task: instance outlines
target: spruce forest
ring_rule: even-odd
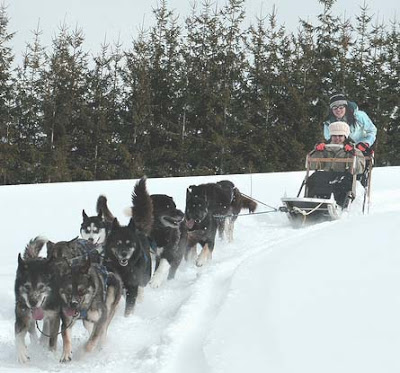
[[[275,9],[264,18],[256,18],[245,27],[245,0],[229,0],[217,10],[209,0],[193,6],[191,14],[184,19],[168,8],[168,1],[162,0],[154,11],[154,26],[141,31],[125,51],[118,43],[101,45],[96,56],[84,51],[84,30],[62,25],[55,33],[51,46],[41,45],[40,30],[33,32],[20,66],[15,65],[16,58],[11,47],[14,32],[8,29],[9,20],[6,7],[0,8],[0,167],[1,185],[10,184],[138,178],[145,174],[149,177],[166,177],[303,170],[305,157],[317,142],[323,140],[322,123],[328,113],[329,98],[332,93],[343,92],[368,114],[377,127],[376,162],[378,166],[400,165],[400,124],[399,120],[400,94],[400,53],[399,22],[395,20],[384,22],[371,15],[367,5],[360,7],[359,15],[347,20],[343,14],[333,14],[332,7],[336,0],[318,0],[315,5],[321,9],[317,20],[312,23],[300,20],[296,32],[289,32],[278,23]]]

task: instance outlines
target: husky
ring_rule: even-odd
[[[82,213],[82,219],[83,219],[80,230],[81,237],[86,240],[90,241],[97,245],[101,249],[98,251],[102,252],[106,239],[108,232],[109,234],[114,217],[110,211],[107,204],[107,199],[104,195],[100,195],[97,200],[96,207],[97,215],[91,216],[89,217],[83,209]]]
[[[60,311],[57,282],[54,267],[51,259],[40,257],[39,254],[47,239],[43,237],[37,237],[29,242],[25,249],[23,257],[19,253],[18,258],[18,266],[16,274],[15,287],[15,296],[16,300],[15,307],[15,337],[18,361],[25,364],[29,359],[25,338],[28,331],[32,340],[37,342],[37,337],[35,329],[35,322],[41,320],[48,325],[47,330],[50,336],[49,341],[49,346],[50,350],[56,350],[57,342],[57,336],[60,323],[59,311]]]
[[[103,220],[101,212],[97,215],[89,217],[85,212],[83,209],[82,214],[83,219],[80,230],[81,237],[86,240],[90,241],[96,244],[103,245],[105,241],[107,232],[106,225]]]
[[[176,205],[172,197],[164,194],[152,194],[151,197],[153,205],[153,211],[154,223],[149,236],[153,247],[155,245],[156,259],[155,272],[152,277],[149,285],[154,288],[158,287],[163,283],[166,278],[173,279],[184,255],[187,243],[187,229],[184,220],[184,214],[181,210],[177,209]]]
[[[122,295],[122,282],[118,275],[106,271],[105,267],[98,263],[92,263],[90,257],[74,263],[69,267],[69,271],[63,273],[60,278],[60,287],[62,330],[63,346],[63,350],[60,362],[69,362],[72,358],[72,347],[71,338],[72,328],[76,320],[82,319],[84,325],[90,335],[84,347],[84,352],[90,352],[95,348],[104,344],[108,328],[117,308],[119,302]]]
[[[116,218],[114,219],[111,230],[106,240],[105,247],[105,255],[104,262],[108,270],[117,274],[121,277],[125,289],[126,297],[125,316],[129,316],[133,312],[138,294],[139,287],[145,287],[148,283],[151,277],[151,272],[152,266],[150,252],[150,245],[148,237],[151,231],[153,224],[153,206],[152,201],[146,187],[146,177],[142,177],[136,184],[132,196],[131,218],[127,226],[121,226]]]

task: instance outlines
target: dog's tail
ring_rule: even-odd
[[[44,244],[48,242],[47,238],[43,236],[38,236],[33,239],[31,239],[25,248],[24,254],[23,256],[24,260],[30,259],[34,259],[39,257],[39,254]]]
[[[254,213],[258,205],[256,201],[250,197],[240,192],[238,188],[236,186],[234,189],[234,197],[235,205],[239,207],[238,212],[243,209],[248,209],[249,213]]]
[[[143,176],[136,184],[133,191],[131,196],[132,198],[132,216],[136,227],[140,230],[147,235],[149,235],[151,231],[153,224],[154,217],[153,216],[153,205],[152,200],[147,190],[146,183],[146,176]]]
[[[96,206],[96,210],[99,215],[101,213],[103,218],[106,222],[111,223],[113,222],[115,218],[111,212],[108,207],[107,200],[107,199],[104,195],[100,195],[98,198]]]
[[[244,209],[248,208],[249,213],[254,213],[258,205],[256,201],[245,195],[244,196],[241,192],[241,208]]]

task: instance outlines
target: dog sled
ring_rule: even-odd
[[[361,184],[364,188],[364,195],[362,211],[365,213],[369,211],[371,176],[374,162],[373,155],[365,157],[366,163],[365,169],[363,174],[357,175],[355,171],[356,167],[356,155],[351,155],[347,158],[316,158],[312,157],[313,151],[306,156],[306,174],[296,197],[292,198],[285,197],[281,198],[283,205],[279,210],[286,213],[291,223],[295,227],[300,227],[306,224],[340,219],[343,212],[349,210],[350,206],[356,195],[357,180],[360,180]],[[324,171],[323,166],[327,163],[345,163],[347,171],[343,172],[331,171]],[[342,146],[335,144],[326,144],[327,148]]]

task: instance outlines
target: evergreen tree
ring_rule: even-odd
[[[378,146],[377,157],[380,164],[385,165],[400,165],[400,155],[398,151],[400,144],[400,79],[400,39],[399,22],[392,21],[390,31],[386,34],[384,48],[383,52],[384,56],[384,62],[381,68],[383,73],[382,84],[382,96],[380,102],[380,117],[377,121],[379,130],[378,135]]]
[[[18,140],[18,132],[14,122],[13,113],[14,106],[13,102],[14,94],[14,82],[12,65],[14,58],[11,48],[9,45],[15,33],[8,33],[8,25],[9,19],[6,12],[6,8],[3,3],[0,7],[0,141],[0,165],[2,184],[9,184],[16,183],[19,181],[18,174],[19,159],[18,150],[16,145]]]
[[[15,125],[19,135],[19,140],[17,145],[20,161],[18,172],[20,173],[20,178],[19,182],[32,183],[42,182],[46,180],[45,170],[43,167],[46,138],[43,126],[43,105],[44,83],[42,77],[43,72],[42,67],[46,62],[46,58],[44,48],[40,42],[41,29],[38,28],[34,33],[34,39],[32,43],[28,43],[23,58],[23,66],[18,68],[16,73],[17,79],[15,98]]]
[[[216,13],[211,9],[212,5],[210,1],[205,1],[198,15],[197,5],[193,3],[192,13],[186,20],[186,42],[182,51],[184,62],[185,79],[186,83],[184,90],[185,104],[184,102],[185,118],[184,137],[187,161],[191,173],[197,175],[215,173],[219,148],[214,141],[216,123],[221,122],[220,114],[213,109],[218,102],[219,98],[216,92],[216,87],[220,81],[218,75],[218,65],[217,58],[221,48],[218,33],[218,18]]]
[[[222,122],[219,131],[220,138],[219,173],[236,173],[245,172],[247,168],[246,153],[242,151],[247,145],[248,130],[247,128],[245,111],[243,107],[245,83],[245,76],[248,66],[244,49],[247,37],[247,31],[243,31],[242,24],[245,16],[243,0],[231,0],[220,10],[220,19],[221,43],[223,47],[220,52],[221,63],[220,82],[221,80],[220,97],[219,101],[221,108]]]
[[[182,61],[180,49],[180,28],[177,24],[177,19],[173,12],[167,9],[167,0],[162,0],[159,7],[154,10],[156,25],[151,28],[149,40],[150,75],[152,119],[150,127],[150,151],[147,155],[146,160],[150,169],[149,175],[171,176],[180,170],[183,166],[184,159],[181,152],[181,125],[179,121],[182,111],[182,90],[181,71]]]
[[[86,126],[88,119],[88,109],[86,104],[87,82],[88,71],[87,66],[87,54],[81,49],[84,38],[81,30],[69,31],[67,26],[63,24],[58,35],[53,41],[53,51],[49,57],[49,65],[44,74],[45,85],[44,110],[44,128],[48,139],[46,161],[48,181],[87,180],[93,179],[93,170],[87,162],[89,149],[88,142],[90,132]]]
[[[151,101],[152,103],[150,68],[150,54],[149,41],[146,37],[145,31],[142,30],[137,40],[134,40],[132,49],[126,53],[126,61],[125,65],[121,70],[121,76],[124,88],[123,93],[123,104],[125,108],[122,114],[127,132],[125,138],[128,148],[133,160],[133,169],[137,177],[143,174],[150,174],[150,167],[146,164],[145,160],[152,152],[150,138],[150,131],[151,127],[154,122]]]
[[[101,52],[95,59],[95,68],[91,71],[90,82],[90,103],[91,111],[90,120],[91,142],[90,148],[92,154],[91,158],[94,169],[96,179],[121,179],[136,177],[135,165],[129,151],[129,140],[124,132],[126,127],[124,124],[124,113],[122,96],[123,94],[121,72],[121,68],[123,57],[123,53],[121,50],[121,45],[117,42],[111,52],[108,44],[103,44]]]

